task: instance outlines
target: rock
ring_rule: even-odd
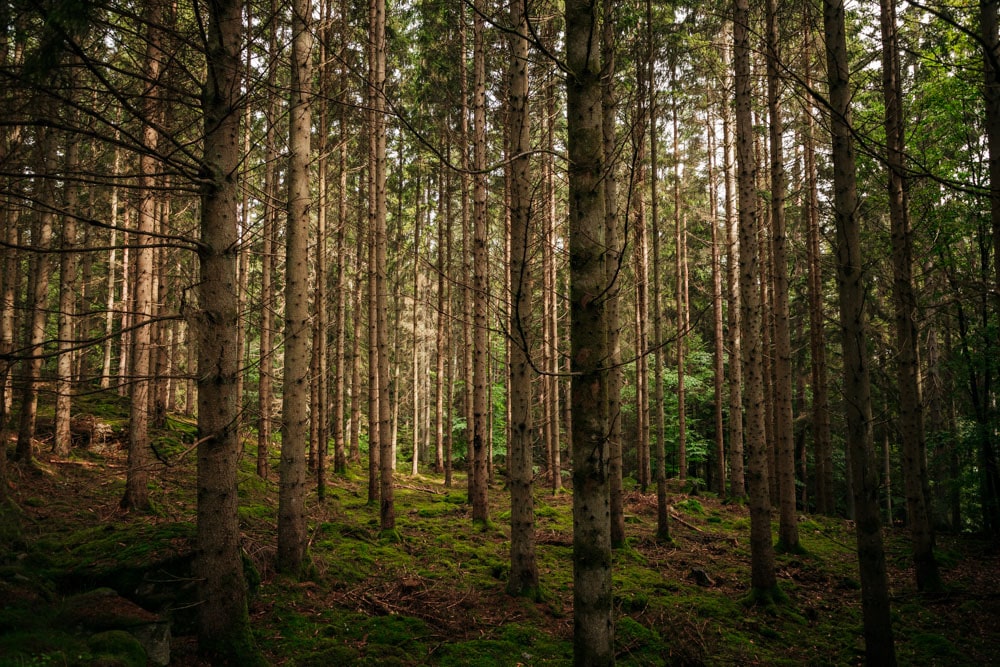
[[[137,640],[143,648],[150,663],[160,666],[167,666],[170,661],[170,624],[159,616],[146,610],[121,596],[114,590],[107,588],[100,588],[69,598],[65,601],[63,610],[59,616],[59,621],[67,626],[89,632],[98,633],[120,630],[128,633]]]
[[[692,568],[688,576],[689,579],[693,579],[697,585],[705,587],[711,587],[715,585],[715,583],[709,575],[702,568]]]

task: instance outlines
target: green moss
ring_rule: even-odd
[[[687,513],[693,515],[703,515],[705,512],[703,505],[697,500],[693,498],[688,498],[676,504],[675,508],[683,510]]]
[[[127,632],[122,630],[111,630],[94,635],[88,641],[88,645],[94,656],[95,663],[106,665],[118,665],[122,667],[145,667],[147,660],[146,652],[137,639]]]

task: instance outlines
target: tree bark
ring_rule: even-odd
[[[873,444],[871,396],[865,303],[865,291],[856,182],[856,170],[850,110],[849,64],[845,29],[844,0],[824,0],[824,21],[829,89],[834,180],[834,213],[837,235],[837,279],[843,352],[844,390],[846,409],[846,437],[852,471],[858,556],[862,591],[862,604],[867,665],[894,666],[896,662],[890,616],[888,586],[878,501],[878,473]]]
[[[247,610],[247,590],[241,558],[237,484],[237,466],[241,445],[239,437],[239,398],[236,394],[238,367],[236,344],[238,322],[236,273],[239,149],[242,2],[235,0],[215,0],[208,5],[207,81],[203,92],[204,142],[201,223],[199,310],[197,317],[198,347],[198,466],[197,549],[195,563],[199,599],[198,636],[200,651],[217,663],[256,665],[263,662],[253,642]]]
[[[774,568],[774,552],[771,535],[771,510],[768,485],[764,393],[763,357],[764,351],[760,334],[762,317],[761,296],[757,282],[761,276],[758,239],[758,216],[755,179],[756,161],[754,154],[751,108],[749,25],[749,9],[747,0],[736,0],[734,19],[734,61],[736,92],[736,140],[738,167],[740,308],[740,331],[742,342],[742,370],[745,383],[746,444],[749,451],[748,470],[751,528],[751,585],[757,595],[768,595],[777,586]]]
[[[609,490],[609,417],[606,412],[607,363],[611,357],[606,328],[606,245],[604,237],[605,194],[602,183],[607,167],[603,153],[600,50],[598,41],[600,29],[596,4],[579,0],[569,0],[565,5],[566,38],[569,205],[571,344],[571,399],[573,419],[573,459],[574,665],[614,665],[614,626],[611,587],[610,507]]]
[[[510,49],[508,102],[510,174],[510,257],[509,382],[510,440],[508,444],[508,467],[511,501],[510,574],[506,589],[510,595],[538,595],[539,577],[535,554],[533,488],[532,372],[529,358],[533,344],[533,323],[531,299],[533,289],[531,247],[534,231],[531,194],[533,185],[530,158],[529,73],[526,4],[519,0],[509,0],[510,21],[516,32],[509,35]]]
[[[907,519],[911,533],[917,590],[939,590],[942,584],[934,554],[934,535],[929,504],[925,437],[916,316],[917,304],[912,275],[912,233],[910,226],[904,159],[905,147],[898,42],[896,31],[896,6],[894,0],[880,0],[880,21],[882,41],[882,81],[884,98],[893,279],[894,322],[897,341],[896,371],[899,394],[900,428],[904,482],[907,505]]]
[[[772,297],[774,324],[774,379],[775,443],[777,463],[775,474],[778,484],[779,512],[779,528],[778,545],[782,550],[793,553],[800,550],[796,504],[794,429],[792,402],[792,352],[789,321],[789,286],[786,247],[787,239],[785,210],[786,192],[786,181],[783,146],[784,128],[781,110],[780,88],[782,84],[780,68],[778,0],[768,0],[766,6],[766,43],[767,92],[769,124],[772,276]]]
[[[310,362],[310,324],[308,294],[308,243],[311,213],[309,170],[311,134],[312,6],[311,0],[295,0],[292,6],[291,21],[292,44],[287,181],[287,216],[285,258],[284,377],[282,403],[281,447],[278,519],[278,566],[280,570],[298,576],[305,567],[307,536],[305,500],[307,479],[306,448],[309,442]]]

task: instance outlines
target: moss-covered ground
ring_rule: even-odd
[[[570,665],[572,649],[572,493],[535,495],[537,556],[542,588],[538,599],[514,599],[503,592],[508,571],[509,502],[499,470],[490,492],[492,524],[474,528],[462,473],[445,489],[442,475],[396,476],[397,533],[380,534],[377,507],[367,503],[366,472],[357,464],[348,475],[329,477],[325,500],[309,495],[311,578],[302,582],[274,573],[278,478],[263,480],[254,475],[254,446],[248,441],[240,473],[240,514],[247,572],[254,587],[250,611],[257,642],[272,663],[287,665]],[[42,442],[37,468],[10,468],[10,504],[0,512],[0,665],[136,664],[135,646],[117,634],[89,635],[59,622],[68,597],[99,587],[108,587],[152,610],[174,618],[174,665],[199,664],[191,637],[193,601],[190,580],[195,495],[191,424],[178,418],[157,436],[161,452],[151,484],[154,512],[143,515],[124,515],[117,506],[124,488],[124,451],[111,445],[98,453],[81,447],[68,459],[54,459]],[[846,520],[804,516],[799,528],[805,553],[777,555],[777,570],[784,603],[748,606],[749,554],[747,509],[705,493],[689,498],[677,485],[670,497],[673,515],[671,544],[656,539],[655,495],[630,490],[626,496],[627,544],[614,555],[614,596],[619,664],[629,665],[855,665],[862,661],[860,594],[851,526]],[[938,538],[947,593],[928,597],[914,591],[905,530],[887,531],[895,633],[901,665],[997,665],[1000,657],[1000,559],[986,545],[967,535]]]

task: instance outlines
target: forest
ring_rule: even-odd
[[[0,665],[780,665],[992,664],[1000,655],[1000,3],[932,0],[735,0],[718,4],[673,0],[181,0],[2,0],[0,20]]]

